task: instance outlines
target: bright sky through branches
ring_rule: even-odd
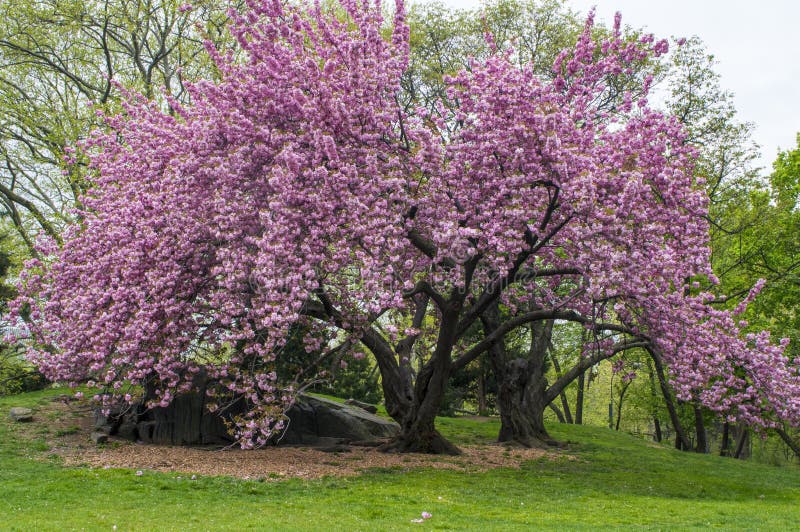
[[[765,0],[761,2],[746,0],[672,0],[668,2],[657,2],[650,0],[568,0],[568,6],[584,15],[593,6],[597,6],[597,21],[610,25],[617,10],[623,14],[623,23],[635,27],[645,27],[658,37],[698,35],[719,61],[716,69],[722,75],[721,83],[723,88],[734,93],[734,100],[741,120],[755,123],[754,139],[761,147],[760,166],[770,168],[778,149],[788,149],[795,146],[795,136],[800,130],[800,39],[797,34],[797,24],[800,19],[800,3],[795,0]],[[463,8],[480,6],[479,0],[444,0],[448,6]]]

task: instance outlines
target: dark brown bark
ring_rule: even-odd
[[[654,424],[654,440],[659,443],[661,442],[663,438],[660,424],[660,420],[656,417],[653,418]]]
[[[488,408],[486,394],[486,378],[485,373],[482,367],[478,377],[477,388],[478,414],[481,416],[488,416]]]
[[[566,423],[573,424],[573,419],[564,389],[562,389],[559,393],[563,409],[565,420],[566,418]],[[551,351],[550,356],[551,360],[558,379],[562,378],[562,373],[560,365],[558,360],[556,356],[555,357]]]
[[[734,454],[734,458],[739,459],[744,457],[745,451],[746,446],[749,435],[749,431],[745,426],[741,427],[741,432],[739,436]]]
[[[579,374],[578,381],[576,398],[575,413],[575,424],[582,424],[583,412],[584,397],[585,383],[586,382],[585,375],[585,371],[583,371]]]
[[[651,347],[647,349],[653,361],[655,370],[666,406],[674,429],[676,433],[676,440],[675,445],[677,449],[689,451],[692,447],[680,422],[676,407],[672,397],[672,393],[667,382],[661,357],[657,350]]]
[[[707,437],[702,409],[698,405],[693,405],[693,408],[695,417],[696,443],[695,452],[700,453],[708,453],[708,448]]]
[[[788,447],[792,450],[797,458],[800,458],[800,446],[785,430],[781,428],[777,428],[776,431],[777,433]]]
[[[429,360],[423,365],[415,381],[410,363],[412,350],[418,336],[412,335],[400,340],[395,349],[375,328],[368,328],[361,337],[361,342],[372,352],[380,372],[387,413],[402,426],[400,436],[382,448],[387,452],[415,452],[439,454],[459,454],[460,450],[438,433],[435,428],[435,417],[439,410],[450,375],[452,349],[456,339],[455,333],[461,300],[456,299],[447,302],[440,310],[442,314],[436,347]],[[317,292],[320,304],[309,302],[304,310],[307,315],[324,320],[331,320],[344,329],[341,316],[322,292]],[[425,316],[429,300],[441,301],[441,296],[437,294],[435,298],[429,293],[420,293],[416,299],[417,308],[411,325],[418,329]]]
[[[548,406],[556,415],[559,421],[559,423],[566,424],[567,422],[564,416],[564,414],[556,405],[551,402]]]
[[[489,347],[489,356],[498,386],[497,405],[501,419],[501,427],[498,437],[499,442],[511,442],[527,447],[542,447],[554,443],[547,432],[544,423],[544,410],[550,402],[545,398],[547,386],[544,370],[546,350],[551,340],[553,321],[531,323],[531,339],[527,357],[523,358],[508,352],[501,338]],[[487,336],[496,329],[500,320],[498,308],[495,304],[480,317]]]
[[[547,405],[543,401],[543,391],[546,384],[536,373],[529,371],[527,362],[523,359],[517,359],[505,363],[505,369],[502,375],[502,379],[498,384],[498,408],[501,414],[501,427],[498,437],[498,441],[516,443],[526,447],[541,447],[555,443],[545,429],[543,412]]]
[[[730,456],[730,426],[728,422],[724,422],[720,448],[720,456]]]
[[[539,446],[556,444],[546,431],[543,419],[544,409],[554,401],[568,385],[595,364],[623,350],[638,347],[645,347],[645,342],[639,339],[621,342],[610,351],[599,351],[590,357],[581,357],[578,363],[562,373],[553,384],[548,386],[545,374],[545,359],[552,339],[553,315],[534,309],[524,315],[530,317],[537,317],[538,321],[528,321],[531,333],[529,350],[525,357],[515,356],[507,351],[501,332],[514,320],[501,321],[498,308],[496,304],[481,315],[485,338],[470,351],[478,352],[480,348],[487,349],[498,386],[497,406],[501,417],[501,428],[498,441],[512,441],[525,446]],[[553,317],[564,319],[573,319],[572,313]],[[455,364],[470,358],[462,356]]]
[[[660,421],[658,417],[657,396],[658,398],[655,381],[655,376],[652,361],[648,359],[647,364],[649,373],[649,377],[651,397],[652,412],[654,427],[654,440],[659,443],[663,440]]]
[[[615,428],[616,431],[619,431],[620,427],[622,413],[622,409],[624,397],[628,388],[630,384],[630,381],[623,384],[621,392],[617,402],[617,416]]]
[[[417,376],[414,386],[414,391],[409,407],[403,415],[395,419],[401,424],[401,435],[395,440],[384,446],[383,450],[389,452],[413,452],[437,454],[461,454],[460,450],[435,430],[435,418],[440,408],[451,372],[451,355],[456,339],[460,302],[457,300],[448,302],[441,310],[441,319],[437,341],[434,351]]]

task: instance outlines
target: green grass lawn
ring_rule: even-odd
[[[177,530],[334,530],[477,529],[490,530],[618,527],[677,528],[796,529],[800,523],[800,471],[709,456],[682,453],[605,429],[579,426],[552,426],[552,436],[570,442],[568,458],[527,462],[519,469],[496,469],[481,474],[442,470],[380,470],[356,477],[272,482],[247,481],[222,477],[187,480],[185,475],[148,472],[138,477],[133,470],[66,468],[49,456],[45,441],[22,440],[6,413],[11,406],[38,406],[60,391],[52,390],[0,399],[0,530],[113,530]],[[442,418],[438,425],[444,434],[461,444],[490,442],[497,433],[498,422]],[[419,525],[410,522],[426,510],[433,517]]]

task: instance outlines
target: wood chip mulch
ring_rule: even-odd
[[[354,476],[376,468],[390,468],[400,470],[423,468],[445,469],[469,472],[479,472],[502,467],[519,468],[525,461],[543,459],[575,458],[562,451],[550,451],[493,445],[460,446],[463,454],[459,456],[383,453],[374,448],[351,446],[349,452],[326,452],[313,448],[281,446],[247,451],[236,449],[221,450],[174,446],[151,445],[112,439],[107,445],[97,446],[89,440],[92,424],[91,409],[84,405],[55,401],[39,410],[33,423],[26,424],[28,429],[36,429],[37,421],[49,418],[50,435],[46,438],[51,446],[50,453],[61,456],[66,466],[86,465],[96,468],[121,468],[211,476],[227,476],[245,479],[279,480],[291,478],[315,479],[327,476]],[[70,428],[59,433],[56,429],[60,426]]]
[[[523,462],[547,457],[553,459],[564,455],[536,449],[508,449],[499,445],[462,447],[463,455],[457,456],[382,453],[372,448],[352,448],[351,452],[329,453],[311,448],[275,447],[249,451],[235,450],[213,450],[126,443],[101,448],[61,449],[59,453],[68,465],[86,465],[99,468],[124,468],[216,476],[228,476],[249,479],[279,480],[289,478],[317,479],[326,476],[354,476],[375,468],[394,468],[405,470],[423,467],[475,472],[501,467],[519,467]]]

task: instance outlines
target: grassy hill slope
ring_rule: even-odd
[[[248,481],[223,477],[203,477],[190,481],[175,474],[150,472],[138,477],[133,470],[64,468],[56,457],[48,457],[49,446],[41,439],[32,438],[7,418],[10,406],[39,406],[61,391],[52,390],[0,399],[0,530],[111,530],[115,524],[118,530],[393,530],[416,529],[436,530],[629,527],[670,528],[728,528],[795,529],[800,521],[800,471],[794,468],[782,468],[715,457],[682,453],[605,429],[581,426],[552,425],[552,436],[570,443],[562,458],[526,462],[518,469],[496,469],[480,473],[425,469],[410,470],[396,469],[370,471],[358,477],[270,482]],[[497,435],[497,420],[442,419],[439,424],[441,431],[461,445],[489,443]],[[433,515],[421,525],[410,522],[424,511]]]

